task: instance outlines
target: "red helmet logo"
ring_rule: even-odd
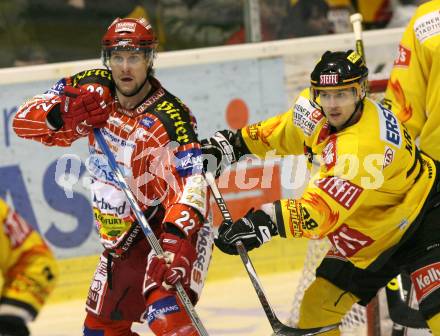
[[[135,32],[136,27],[136,23],[132,22],[120,22],[116,24],[115,32],[124,32],[122,31],[129,32]]]
[[[102,39],[102,46],[103,50],[122,49],[131,49],[135,50],[148,49],[155,49],[157,46],[157,40],[151,25],[143,18],[139,19],[129,18],[116,18],[109,27]]]

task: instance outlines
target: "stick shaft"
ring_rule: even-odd
[[[126,182],[121,170],[118,165],[103,136],[99,129],[94,129],[95,138],[104,154],[107,158],[110,166],[115,175],[117,181],[126,196],[135,215],[150,245],[157,255],[164,255],[164,252],[158,240],[155,236],[137,201]],[[203,325],[182,285],[178,282],[175,286],[178,296],[193,324],[200,336],[208,336],[208,333]]]
[[[365,56],[363,40],[362,35],[363,30],[362,27],[362,23],[363,19],[361,14],[360,13],[356,13],[350,16],[350,20],[352,24],[355,37],[355,44],[357,53],[363,58],[365,63]]]
[[[267,298],[260,280],[244,246],[241,241],[237,241],[236,247],[250,279],[267,318],[276,336],[307,336],[319,334],[338,328],[337,324],[318,328],[304,329],[299,329],[287,326],[280,322]],[[205,178],[214,196],[216,202],[221,212],[224,219],[232,223],[232,217],[222,196],[213,176],[210,172],[205,172]]]

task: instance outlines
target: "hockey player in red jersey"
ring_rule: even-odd
[[[3,284],[0,297],[0,336],[29,336],[28,322],[34,320],[55,286],[58,273],[58,267],[55,259],[51,251],[39,234],[17,213],[7,205],[4,201],[0,198],[0,270],[3,275]]]
[[[109,27],[102,39],[102,58],[107,69],[92,69],[62,79],[43,95],[36,96],[19,108],[13,122],[14,131],[21,137],[39,141],[46,145],[67,146],[79,138],[88,136],[90,155],[86,163],[92,179],[91,188],[94,217],[104,249],[90,288],[86,306],[87,314],[84,325],[84,335],[124,336],[137,334],[131,331],[132,323],[146,321],[155,335],[198,335],[176,294],[173,285],[180,281],[194,304],[198,300],[205,278],[213,245],[211,227],[208,221],[208,192],[201,173],[201,151],[195,130],[195,119],[189,110],[180,100],[164,89],[153,73],[153,62],[157,46],[156,37],[150,25],[143,19],[118,18]],[[133,191],[153,230],[160,239],[166,258],[159,258],[151,250],[123,192],[119,187],[91,131],[95,127],[99,127]]]

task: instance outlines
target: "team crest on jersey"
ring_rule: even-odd
[[[252,140],[258,140],[258,134],[259,134],[258,130],[258,126],[259,126],[262,124],[260,123],[256,124],[252,124],[247,126],[246,129],[247,133]]]
[[[395,60],[394,61],[394,65],[398,67],[408,67],[410,63],[411,57],[411,50],[399,44],[398,53]]]

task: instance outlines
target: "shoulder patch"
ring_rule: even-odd
[[[440,14],[438,10],[426,14],[417,19],[414,24],[413,28],[416,36],[418,40],[422,43],[429,38],[440,34]]]
[[[398,67],[402,67],[406,68],[410,66],[409,65],[411,60],[411,49],[408,48],[400,44],[398,49],[398,53],[394,61],[394,66]]]
[[[181,145],[198,142],[197,137],[192,125],[190,115],[187,111],[183,110],[180,105],[173,99],[166,99],[166,96],[165,99],[158,102],[153,111],[149,112],[157,117],[163,124],[171,140],[176,141]]]
[[[302,129],[305,135],[310,136],[315,130],[317,125],[324,117],[320,110],[311,105],[309,100],[303,97],[299,97],[295,104],[293,108],[293,120],[295,125]]]
[[[112,88],[114,84],[113,83],[111,72],[106,69],[93,69],[89,70],[83,71],[72,76],[72,85],[76,87],[80,86],[84,84],[99,84],[105,87]]]
[[[54,94],[59,96],[64,90],[64,88],[66,85],[66,79],[64,78],[62,78],[53,85],[50,89],[45,92],[45,94]]]

